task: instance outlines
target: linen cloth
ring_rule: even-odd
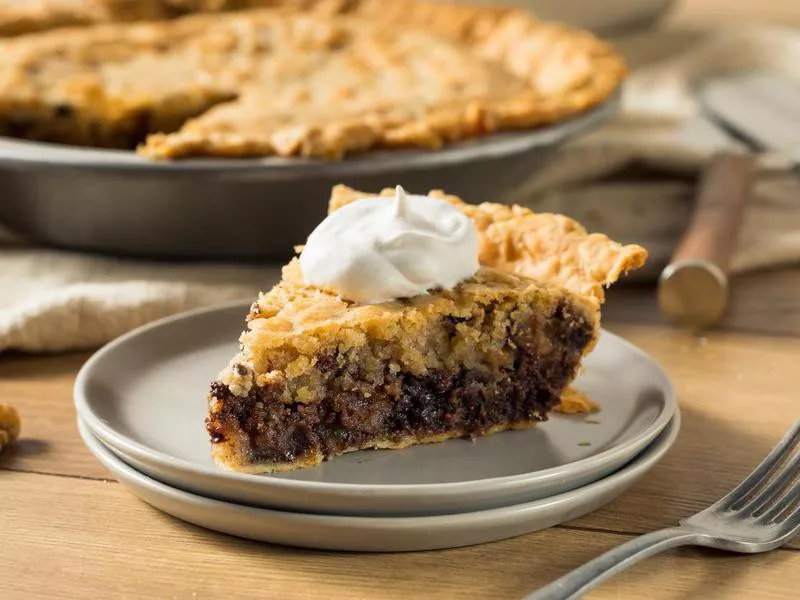
[[[762,68],[800,79],[800,35],[792,30],[771,27],[702,32],[659,30],[615,40],[633,68],[625,89],[620,114],[602,128],[555,151],[547,163],[506,199],[540,210],[562,212],[621,241],[641,243],[652,253],[649,267],[638,276],[653,279],[668,258],[690,215],[697,174],[714,151],[735,145],[707,124],[694,92],[706,77]],[[36,247],[0,230],[0,351],[10,349],[32,352],[93,348],[149,321],[189,309],[237,299],[253,299],[257,291],[269,288],[279,278],[280,266],[149,262],[103,257]],[[789,162],[777,154],[759,157],[759,175],[733,263],[734,273],[800,262],[800,184]]]

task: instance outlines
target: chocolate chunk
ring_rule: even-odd
[[[54,113],[57,118],[66,119],[71,118],[74,114],[75,111],[73,106],[67,103],[58,103],[54,109]]]

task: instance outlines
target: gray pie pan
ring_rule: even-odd
[[[400,184],[413,193],[440,188],[474,202],[501,200],[504,193],[530,176],[558,144],[603,122],[619,105],[619,93],[600,105],[571,119],[531,131],[495,134],[435,151],[380,151],[336,162],[295,159],[196,159],[168,162],[147,161],[130,152],[71,147],[0,138],[0,224],[35,241],[63,248],[162,259],[212,259],[241,260],[286,259],[324,217],[331,186],[342,183],[367,191]]]
[[[127,487],[142,500],[175,517],[202,527],[237,536],[272,543],[328,550],[386,552],[429,550],[473,545],[526,534],[572,520],[597,509],[616,498],[654,466],[664,455],[674,442],[678,433],[680,418],[677,411],[665,429],[650,445],[631,462],[613,474],[571,491],[543,499],[489,510],[433,516],[405,517],[372,517],[311,514],[257,508],[213,499],[183,491],[155,480],[127,465],[111,452],[80,421],[78,427],[89,450]]]
[[[602,410],[586,423],[586,416],[553,415],[549,421],[531,430],[507,432],[470,441],[457,440],[394,451],[361,451],[332,459],[320,466],[277,475],[256,475],[231,472],[217,467],[211,459],[208,437],[203,425],[209,383],[237,351],[237,341],[248,305],[238,304],[196,311],[145,326],[109,344],[92,357],[81,370],[75,384],[76,411],[94,434],[120,458],[154,479],[197,494],[249,505],[304,512],[358,515],[428,515],[481,510],[543,498],[574,489],[608,475],[630,461],[657,436],[677,410],[671,382],[655,362],[642,351],[611,333],[603,332],[599,344],[587,360],[577,386],[602,405]]]

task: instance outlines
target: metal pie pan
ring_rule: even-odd
[[[174,259],[260,260],[286,258],[295,244],[302,242],[324,216],[331,187],[340,183],[369,191],[399,184],[416,193],[440,188],[473,202],[500,201],[504,193],[531,176],[555,146],[600,124],[619,106],[619,92],[604,103],[570,119],[530,131],[495,134],[432,151],[406,150],[376,151],[337,162],[299,159],[191,159],[168,162],[147,161],[131,152],[81,148],[0,138],[0,223],[15,232],[52,246],[120,255]]]
[[[204,424],[208,384],[238,350],[237,340],[248,305],[234,304],[168,318],[125,335],[97,352],[80,371],[75,384],[76,411],[92,432],[121,459],[152,478],[189,492],[243,504],[312,513],[363,515],[426,515],[473,511],[518,503],[566,492],[611,474],[634,458],[661,432],[677,408],[672,384],[657,364],[641,350],[609,332],[602,333],[598,346],[584,362],[585,371],[575,384],[603,407],[588,423],[585,415],[552,415],[550,420],[530,430],[505,432],[470,441],[456,440],[398,450],[368,450],[337,457],[317,467],[269,476],[230,472],[214,465]]]

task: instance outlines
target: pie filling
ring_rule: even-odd
[[[462,365],[452,370],[437,369],[421,375],[384,368],[379,386],[374,385],[375,374],[362,372],[372,350],[369,345],[344,358],[329,354],[316,356],[315,367],[326,381],[324,396],[314,403],[282,402],[286,380],[252,388],[247,395],[237,396],[221,381],[212,383],[211,402],[220,408],[212,411],[206,423],[213,445],[224,446],[227,465],[252,466],[267,464],[280,471],[280,464],[300,463],[311,464],[348,451],[373,447],[400,447],[415,443],[458,437],[476,437],[492,431],[526,427],[546,419],[547,413],[557,405],[561,394],[576,374],[579,362],[595,334],[592,323],[562,303],[550,319],[527,314],[523,323],[513,323],[501,356],[479,364]],[[477,346],[492,345],[493,319],[486,319]],[[437,326],[454,334],[456,320],[446,315]]]
[[[171,133],[180,130],[186,123],[213,108],[236,98],[236,94],[221,92],[194,98],[179,98],[151,108],[122,111],[113,121],[96,109],[89,109],[66,102],[59,103],[53,106],[38,106],[34,104],[18,107],[12,116],[0,120],[0,136],[80,146],[125,150],[134,150],[146,141],[150,135],[158,133]]]

